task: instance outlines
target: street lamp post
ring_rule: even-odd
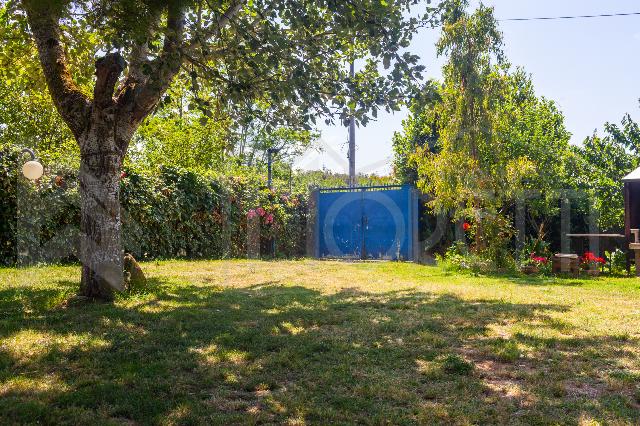
[[[21,155],[26,153],[30,155],[31,159],[24,164],[22,168],[23,175],[28,179],[33,181],[39,179],[43,174],[44,170],[42,164],[37,160],[34,152],[31,149],[25,148],[21,150]]]
[[[44,174],[44,169],[42,165],[37,159],[35,155],[34,151],[28,148],[24,148],[20,151],[20,155],[29,154],[30,160],[23,164],[22,168],[22,172],[25,177],[30,180],[34,181],[40,178]],[[3,153],[0,152],[0,158],[3,158]]]

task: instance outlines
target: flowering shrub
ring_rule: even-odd
[[[582,256],[580,260],[580,264],[582,269],[597,269],[602,266],[606,264],[606,260],[602,257],[597,257],[591,252],[585,252],[583,256]]]
[[[545,257],[540,256],[536,256],[536,254],[535,253],[531,253],[530,258],[534,264],[535,264],[538,266],[546,265],[548,263],[549,259]]]

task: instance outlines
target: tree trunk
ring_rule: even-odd
[[[65,6],[64,2],[48,2],[40,0],[24,0],[23,3],[36,44],[49,91],[56,107],[79,143],[81,155],[80,178],[81,212],[81,238],[80,259],[83,265],[80,294],[88,297],[108,300],[113,298],[114,290],[124,290],[123,252],[121,245],[121,224],[119,194],[119,180],[122,162],[129,142],[141,121],[152,112],[180,69],[183,60],[182,53],[185,18],[185,2],[173,1],[164,6],[161,1],[155,10],[158,19],[166,9],[166,26],[162,50],[155,59],[149,59],[145,41],[131,50],[131,62],[127,76],[116,90],[116,85],[127,64],[119,52],[108,53],[96,61],[96,78],[92,100],[75,83],[69,70],[60,25]],[[234,2],[218,21],[218,28],[224,27],[243,6],[243,2]],[[156,26],[148,27],[149,41],[153,38]]]
[[[114,290],[120,291],[124,290],[123,251],[121,244],[121,223],[119,193],[119,184],[123,155],[116,141],[116,128],[112,117],[97,117],[93,116],[91,128],[80,138],[81,154],[80,179],[81,211],[81,252],[82,272],[80,294],[87,297],[108,300],[113,299]]]

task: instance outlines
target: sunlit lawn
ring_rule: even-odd
[[[88,304],[71,300],[79,278],[79,267],[58,267],[0,270],[0,424],[27,423],[114,424],[361,423],[424,424],[640,424],[640,281],[634,278],[593,280],[486,278],[449,274],[438,268],[396,263],[279,262],[239,261],[191,262],[172,261],[142,265],[151,280],[148,290],[108,304]]]

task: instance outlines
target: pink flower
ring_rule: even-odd
[[[126,177],[127,175],[128,174],[124,171],[123,171],[120,176],[120,179],[122,179]]]
[[[265,211],[262,207],[258,207],[256,210],[257,214],[262,217],[264,216],[266,212]]]
[[[252,209],[250,209],[247,214],[247,218],[250,219],[251,219],[257,216],[256,210]]]
[[[273,214],[269,213],[266,217],[265,219],[265,223],[268,224],[272,224],[274,220],[274,218]]]

